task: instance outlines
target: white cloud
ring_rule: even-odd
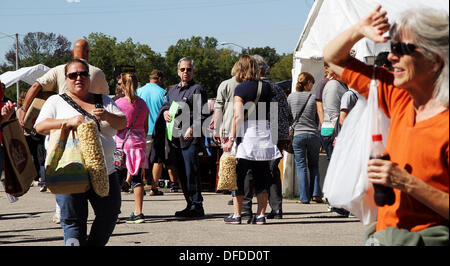
[[[65,0],[69,3],[80,3],[80,0]]]

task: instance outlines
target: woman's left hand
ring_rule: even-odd
[[[226,144],[223,144],[223,151],[226,152],[231,152],[234,142],[229,140],[224,143]]]
[[[105,121],[107,119],[107,115],[110,113],[103,108],[95,108],[93,111],[93,115],[99,120],[101,121]]]
[[[408,183],[411,176],[407,171],[396,164],[388,160],[377,159],[373,159],[368,161],[368,175],[369,181],[374,184],[378,184],[399,189],[405,192],[405,185]]]

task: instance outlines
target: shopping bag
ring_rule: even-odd
[[[219,167],[219,179],[217,187],[217,191],[224,190],[237,190],[236,164],[236,155],[234,147],[231,152],[224,152],[220,158]]]
[[[64,129],[59,129],[57,130],[51,130],[50,135],[48,153],[46,160],[46,181],[45,179],[46,185],[51,192],[55,194],[69,194],[84,193],[90,189],[90,183],[88,171],[83,164],[81,152],[79,146],[79,142],[75,131]]]
[[[95,193],[101,197],[106,197],[109,193],[109,177],[107,173],[106,164],[102,144],[100,140],[100,136],[97,125],[93,120],[83,123],[77,127],[77,134],[78,134],[80,150],[82,155],[83,163],[87,170],[89,174],[91,185],[94,189]]]
[[[383,136],[383,140],[386,140],[389,129],[390,121],[382,110],[378,109],[377,86],[374,79],[370,86],[369,96],[367,101],[361,96],[355,106],[347,117],[342,127],[331,157],[324,183],[323,191],[331,206],[345,209],[349,211],[358,218],[365,226],[375,221],[377,217],[377,207],[374,201],[374,192],[372,184],[369,182],[367,174],[367,165],[369,160],[372,134],[374,121],[380,121],[380,129]]]
[[[20,125],[17,119],[12,119],[2,124],[1,128],[2,132],[2,142],[4,146],[5,178],[5,191],[13,196],[18,197],[24,195],[29,189],[33,181],[37,176],[37,172],[34,166],[32,157],[27,142],[25,138],[23,129]]]

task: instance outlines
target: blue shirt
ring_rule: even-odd
[[[160,109],[166,100],[166,91],[157,84],[155,83],[148,83],[142,87],[137,90],[136,94],[145,101],[150,112],[149,111],[148,127],[148,131],[147,135],[152,135],[156,119]]]

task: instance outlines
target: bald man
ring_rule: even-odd
[[[47,92],[52,92],[60,94],[66,92],[67,88],[65,79],[64,68],[66,64],[62,64],[51,69],[45,74],[36,80],[36,81],[28,91],[24,100],[21,109],[19,112],[19,123],[24,127],[24,118],[27,111],[33,100],[40,91]],[[88,64],[91,83],[90,84],[90,92],[100,94],[109,94],[109,86],[105,78],[104,72],[100,69],[92,65]],[[75,42],[72,51],[73,58],[80,58],[88,63],[89,59],[90,49],[86,40],[80,39]]]

